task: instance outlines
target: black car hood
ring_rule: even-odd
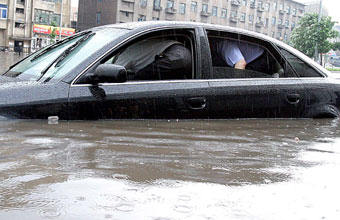
[[[4,76],[0,76],[0,89],[4,89],[10,87],[10,88],[24,86],[40,84],[39,82],[35,81],[21,80],[16,78]]]

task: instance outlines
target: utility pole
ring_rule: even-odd
[[[63,15],[62,17],[63,13],[63,0],[61,0],[61,14],[60,18],[59,33],[59,42],[61,39],[62,25],[62,21]]]
[[[320,0],[319,10],[318,21],[317,26],[318,24],[318,31],[319,29],[319,25],[321,20],[322,14],[322,0]],[[315,61],[319,63],[318,48],[318,42],[316,42],[315,49],[315,56],[314,54],[315,58]]]

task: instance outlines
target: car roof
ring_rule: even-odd
[[[254,36],[271,41],[276,39],[267,36],[256,32],[250,31],[243,29],[220,25],[203,23],[196,22],[176,21],[144,21],[142,22],[137,22],[119,23],[100,26],[93,28],[95,30],[106,28],[118,28],[132,30],[144,29],[148,29],[157,27],[161,28],[162,27],[183,27],[190,28],[201,27],[211,29],[215,29],[227,31],[235,33],[244,34]]]
[[[170,27],[187,28],[191,28],[200,27],[208,29],[218,30],[240,34],[246,35],[254,37],[277,44],[286,49],[288,45],[276,39],[260,33],[243,29],[227,26],[213,24],[201,23],[197,22],[175,21],[144,21],[142,22],[137,22],[119,23],[100,26],[91,29],[94,30],[99,30],[109,28],[116,28],[121,29],[134,30],[138,31],[138,29],[143,30],[154,28]],[[287,49],[290,50],[291,48]]]

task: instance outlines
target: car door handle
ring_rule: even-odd
[[[189,98],[188,100],[188,104],[190,108],[195,110],[204,109],[206,106],[206,98],[202,97],[192,97],[194,98]]]
[[[290,104],[298,104],[300,100],[300,95],[298,94],[287,94],[286,97],[287,102]]]

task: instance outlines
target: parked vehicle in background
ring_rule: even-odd
[[[6,52],[10,50],[6,47],[1,46],[0,49],[1,52]]]
[[[337,57],[330,57],[330,62],[329,60],[330,64],[331,64],[336,67],[340,67],[340,57],[336,56]]]
[[[310,118],[339,117],[340,98],[340,81],[332,74],[298,51],[273,38],[252,32],[223,26],[185,22],[167,22],[142,22],[119,24],[98,27],[82,32],[32,54],[13,66],[1,76],[0,97],[0,115],[10,118],[22,118],[43,119],[53,115],[66,120],[113,119],[205,119],[250,118]],[[139,73],[134,71],[133,65],[143,65],[142,56],[136,60],[137,55],[156,50],[162,51],[154,45],[140,48],[140,42],[149,40],[175,42],[183,46],[191,53],[190,67],[180,71],[172,71],[172,68],[180,63],[166,65],[170,72],[164,75],[160,72],[149,79],[137,77]],[[245,70],[238,70],[220,62],[211,48],[214,42],[230,40],[256,45],[264,52],[254,62],[262,65],[249,64]],[[128,54],[132,47],[139,48],[138,53]],[[156,56],[155,60],[165,56],[162,52]],[[158,71],[153,68],[143,72],[147,77],[148,71]],[[123,60],[124,65],[117,65],[118,60]]]

